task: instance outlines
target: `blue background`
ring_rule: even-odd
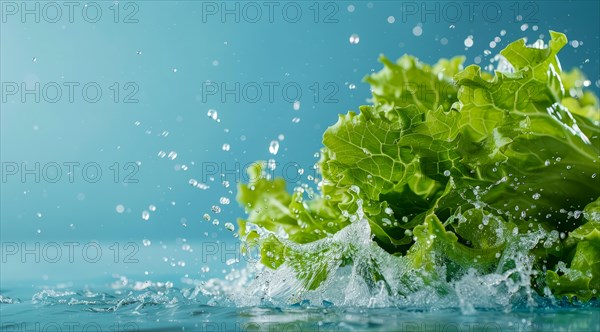
[[[308,183],[324,129],[335,122],[338,115],[368,102],[370,92],[362,77],[381,68],[377,60],[380,53],[394,59],[408,52],[431,64],[443,57],[466,55],[468,65],[479,58],[483,67],[509,42],[527,36],[530,42],[542,36],[547,42],[549,29],[566,33],[571,43],[559,54],[564,69],[579,67],[590,77],[592,89],[599,92],[599,5],[598,1],[479,2],[471,17],[465,2],[443,2],[359,1],[341,2],[314,1],[278,2],[271,23],[265,5],[257,1],[263,13],[256,23],[247,22],[255,16],[246,3],[227,1],[228,9],[239,5],[239,23],[234,15],[207,15],[207,6],[223,6],[223,2],[177,1],[118,2],[119,15],[115,17],[115,2],[96,1],[102,13],[97,22],[87,22],[78,5],[70,23],[65,6],[58,23],[47,22],[55,16],[51,10],[43,13],[44,2],[25,2],[30,9],[40,4],[40,22],[32,15],[10,14],[2,1],[1,50],[1,83],[22,83],[77,82],[73,103],[68,101],[66,86],[58,103],[50,103],[42,97],[36,103],[33,95],[9,95],[2,91],[1,116],[1,158],[3,165],[24,163],[46,165],[51,162],[99,163],[102,173],[97,182],[85,181],[78,166],[71,184],[64,170],[58,183],[6,174],[4,167],[1,188],[0,231],[1,242],[47,243],[51,241],[97,241],[107,247],[115,240],[122,246],[130,241],[140,246],[139,265],[105,264],[83,269],[64,263],[62,267],[13,261],[2,269],[3,280],[22,277],[23,269],[30,269],[32,278],[57,281],[74,271],[83,278],[88,275],[150,271],[150,273],[202,274],[199,267],[208,265],[198,258],[198,243],[224,241],[232,246],[237,240],[223,225],[245,215],[235,201],[236,183],[243,177],[227,174],[231,187],[223,187],[218,173],[211,182],[206,167],[217,166],[220,172],[241,169],[252,161],[273,158],[281,164],[295,163],[306,170],[300,181]],[[234,95],[202,95],[207,81],[232,86],[258,83],[263,95],[257,102],[235,101]],[[95,103],[83,100],[80,87],[94,81],[102,88],[102,98]],[[281,87],[289,83],[301,86],[300,110],[294,110],[291,89],[284,99]],[[137,183],[124,183],[124,164],[138,162]],[[268,145],[282,133],[285,137],[276,156],[269,154]],[[124,103],[127,82],[138,88],[134,103]],[[274,98],[269,100],[265,82],[277,82]],[[211,187],[204,191],[188,184],[191,178],[205,183]],[[177,159],[159,158],[158,151],[177,151]],[[298,22],[288,23],[296,6],[303,10]],[[110,166],[116,163],[122,168],[116,184]],[[180,249],[184,242],[196,244],[195,254]],[[151,205],[157,206],[146,222],[140,215]],[[218,227],[202,219],[205,213],[220,220]],[[116,104],[110,87],[117,81],[120,85]],[[218,110],[219,123],[206,116],[209,109]],[[352,33],[361,36],[358,45],[348,42]],[[464,40],[472,34],[474,45],[466,49]],[[496,36],[502,39],[494,49],[488,45]],[[288,169],[288,178],[298,180],[293,167]],[[142,247],[142,238],[152,240],[151,247]],[[230,205],[219,204],[220,197],[230,198]],[[423,17],[423,5],[435,11]],[[220,205],[222,213],[211,212],[212,205]],[[294,5],[285,17],[281,8]],[[118,204],[125,206],[123,214],[115,211]],[[221,267],[223,258],[208,264]],[[223,143],[231,144],[230,151],[222,151]],[[315,82],[319,84],[319,96],[314,95]],[[282,175],[282,166],[274,174]]]

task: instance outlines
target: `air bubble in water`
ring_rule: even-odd
[[[279,147],[279,142],[275,140],[274,140],[270,142],[269,148],[269,152],[274,155],[276,155],[278,153]]]
[[[145,209],[142,213],[141,218],[142,216],[142,219],[146,221],[149,220],[150,216],[150,213],[146,210]]]
[[[351,44],[358,44],[360,42],[360,38],[358,34],[352,34],[349,38],[350,45]]]

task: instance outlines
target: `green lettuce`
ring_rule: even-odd
[[[306,289],[316,289],[325,281],[333,268],[347,264],[356,253],[348,252],[322,241],[361,219],[368,220],[374,244],[391,255],[405,257],[413,269],[420,271],[431,281],[436,280],[436,267],[441,263],[448,267],[446,277],[452,279],[471,269],[485,272],[506,270],[501,256],[523,233],[544,232],[546,240],[523,249],[534,258],[535,269],[546,273],[533,281],[537,290],[550,289],[555,295],[586,300],[595,297],[600,288],[600,159],[600,114],[597,96],[584,89],[585,76],[579,71],[563,72],[556,54],[568,43],[565,35],[553,31],[547,47],[529,47],[520,39],[499,53],[509,71],[489,73],[474,65],[464,67],[464,57],[441,60],[432,67],[407,54],[394,63],[382,56],[383,69],[365,78],[372,88],[372,105],[361,106],[358,113],[350,111],[324,132],[319,168],[322,179],[319,185],[320,194],[307,199],[302,187],[288,194],[284,180],[265,177],[260,165],[250,170],[252,182],[239,185],[238,200],[248,211],[247,219],[239,221],[241,238],[260,247],[262,264],[274,270],[285,264],[293,269]],[[296,245],[318,243],[308,258]],[[383,279],[373,261],[368,277],[375,281]],[[328,258],[337,256],[335,264]]]

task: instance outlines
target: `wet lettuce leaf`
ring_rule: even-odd
[[[455,278],[471,268],[484,272],[501,269],[500,258],[510,241],[517,241],[520,234],[543,231],[547,240],[527,249],[535,258],[536,269],[547,271],[542,283],[556,294],[586,300],[595,296],[600,289],[600,235],[598,215],[600,211],[600,132],[598,98],[585,88],[586,77],[579,71],[563,72],[557,54],[568,43],[565,35],[551,31],[549,45],[526,46],[524,39],[514,42],[501,52],[501,60],[508,71],[489,73],[474,65],[463,67],[464,57],[441,60],[432,67],[407,54],[394,63],[382,56],[383,69],[365,78],[372,88],[372,104],[339,116],[338,121],[325,131],[319,164],[321,175],[320,194],[306,200],[302,187],[289,194],[283,179],[268,179],[259,167],[251,170],[252,181],[239,187],[238,200],[248,211],[248,219],[239,221],[242,238],[256,242],[261,249],[261,262],[274,270],[285,264],[292,267],[307,289],[316,289],[328,276],[328,261],[317,253],[309,259],[293,246],[319,242],[362,219],[368,221],[374,243],[392,255],[405,257],[412,266],[435,279],[436,266],[442,263],[453,267],[446,278]],[[339,254],[341,262],[353,259],[351,251]],[[328,257],[338,249],[322,247],[320,252]]]

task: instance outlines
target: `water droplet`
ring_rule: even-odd
[[[506,34],[506,30],[501,30],[500,33],[501,36],[505,36]]]
[[[360,38],[358,34],[352,34],[349,38],[350,45],[351,44],[358,44],[360,42]]]
[[[226,143],[225,142],[222,146],[222,150],[225,151],[229,151],[230,149],[230,145]]]
[[[299,117],[295,117],[292,119],[292,123],[298,123],[300,122],[300,118]]]
[[[448,170],[445,170],[443,173],[444,176],[449,177],[451,174],[452,173]]]
[[[226,197],[221,197],[219,201],[220,203],[221,204],[226,205],[230,204],[230,199]]]
[[[161,150],[161,151],[158,152],[158,156],[159,158],[163,158],[167,155],[166,152],[165,152]]]
[[[300,101],[294,101],[293,105],[293,109],[296,111],[300,110],[300,105],[301,107]]]
[[[546,160],[544,163],[545,166],[548,166],[552,163],[548,160]]]
[[[174,68],[172,69],[173,73],[177,73],[178,69],[177,71],[177,68]]]
[[[299,175],[303,175],[304,173],[304,169],[300,168],[299,170],[298,168],[298,173]]]
[[[522,24],[520,28],[522,32],[523,31],[526,31],[528,28],[529,27],[527,23],[523,23],[525,24]]]
[[[279,134],[278,136],[278,140],[281,141],[282,141],[286,138],[285,137],[283,134]]]
[[[390,16],[387,18],[387,22],[391,24],[393,24],[395,22],[395,18],[394,16]]]
[[[351,4],[347,6],[347,11],[351,13],[355,11],[355,6]]]
[[[423,31],[422,27],[420,25],[416,25],[418,26],[415,26],[412,30],[413,35],[418,37],[422,35]]]
[[[142,51],[141,50],[137,50],[139,51],[136,51],[137,56],[138,55],[142,55]]]
[[[474,43],[473,38],[473,36],[471,35],[467,37],[464,41],[464,45],[468,48],[472,47]]]
[[[348,86],[350,90],[352,90],[356,89],[356,85],[351,83],[352,84],[348,84],[350,85]]]
[[[125,210],[125,209],[124,205],[120,204],[118,204],[115,208],[116,212],[120,214],[124,212]]]
[[[142,213],[141,218],[142,216],[142,219],[146,221],[149,220],[150,216],[150,213],[146,210],[145,209]]]
[[[231,258],[226,261],[226,265],[228,265],[229,266],[234,264],[238,262],[239,261],[235,258]]]
[[[213,120],[219,122],[220,122],[219,118],[218,117],[218,112],[214,109],[209,109],[207,112],[207,116]]]
[[[36,215],[39,219],[40,218],[42,217],[42,213],[41,212],[37,212]]]
[[[147,247],[151,245],[151,241],[147,239],[144,239],[142,240],[143,246]]]
[[[211,208],[211,209],[214,213],[218,213],[217,214],[221,212],[221,207],[217,205],[213,205]]]
[[[542,196],[538,193],[536,193],[532,195],[532,198],[535,200],[537,200]]]
[[[214,219],[212,223],[212,224],[216,226],[216,225],[220,225],[218,224],[220,223],[218,219]]]
[[[175,151],[171,151],[171,153],[170,151],[167,157],[171,160],[175,160],[177,157],[177,153]]]
[[[33,61],[35,63],[37,60],[36,56],[35,58],[34,56],[32,59],[32,63]]]
[[[279,142],[275,140],[274,140],[270,142],[269,148],[269,152],[274,155],[276,155],[278,153],[279,147]]]
[[[226,188],[228,188],[230,186],[230,182],[226,180],[222,182],[222,186]]]
[[[210,271],[210,267],[208,266],[202,266],[201,268],[201,272],[206,273]]]
[[[149,210],[153,212],[156,211],[156,206],[154,205],[149,205]]]
[[[267,163],[267,168],[270,170],[275,170],[277,166],[277,164],[275,160],[273,159],[269,159]]]
[[[225,225],[224,225],[227,230],[233,232],[235,230],[235,226],[231,223],[227,222],[229,223],[225,223]]]

